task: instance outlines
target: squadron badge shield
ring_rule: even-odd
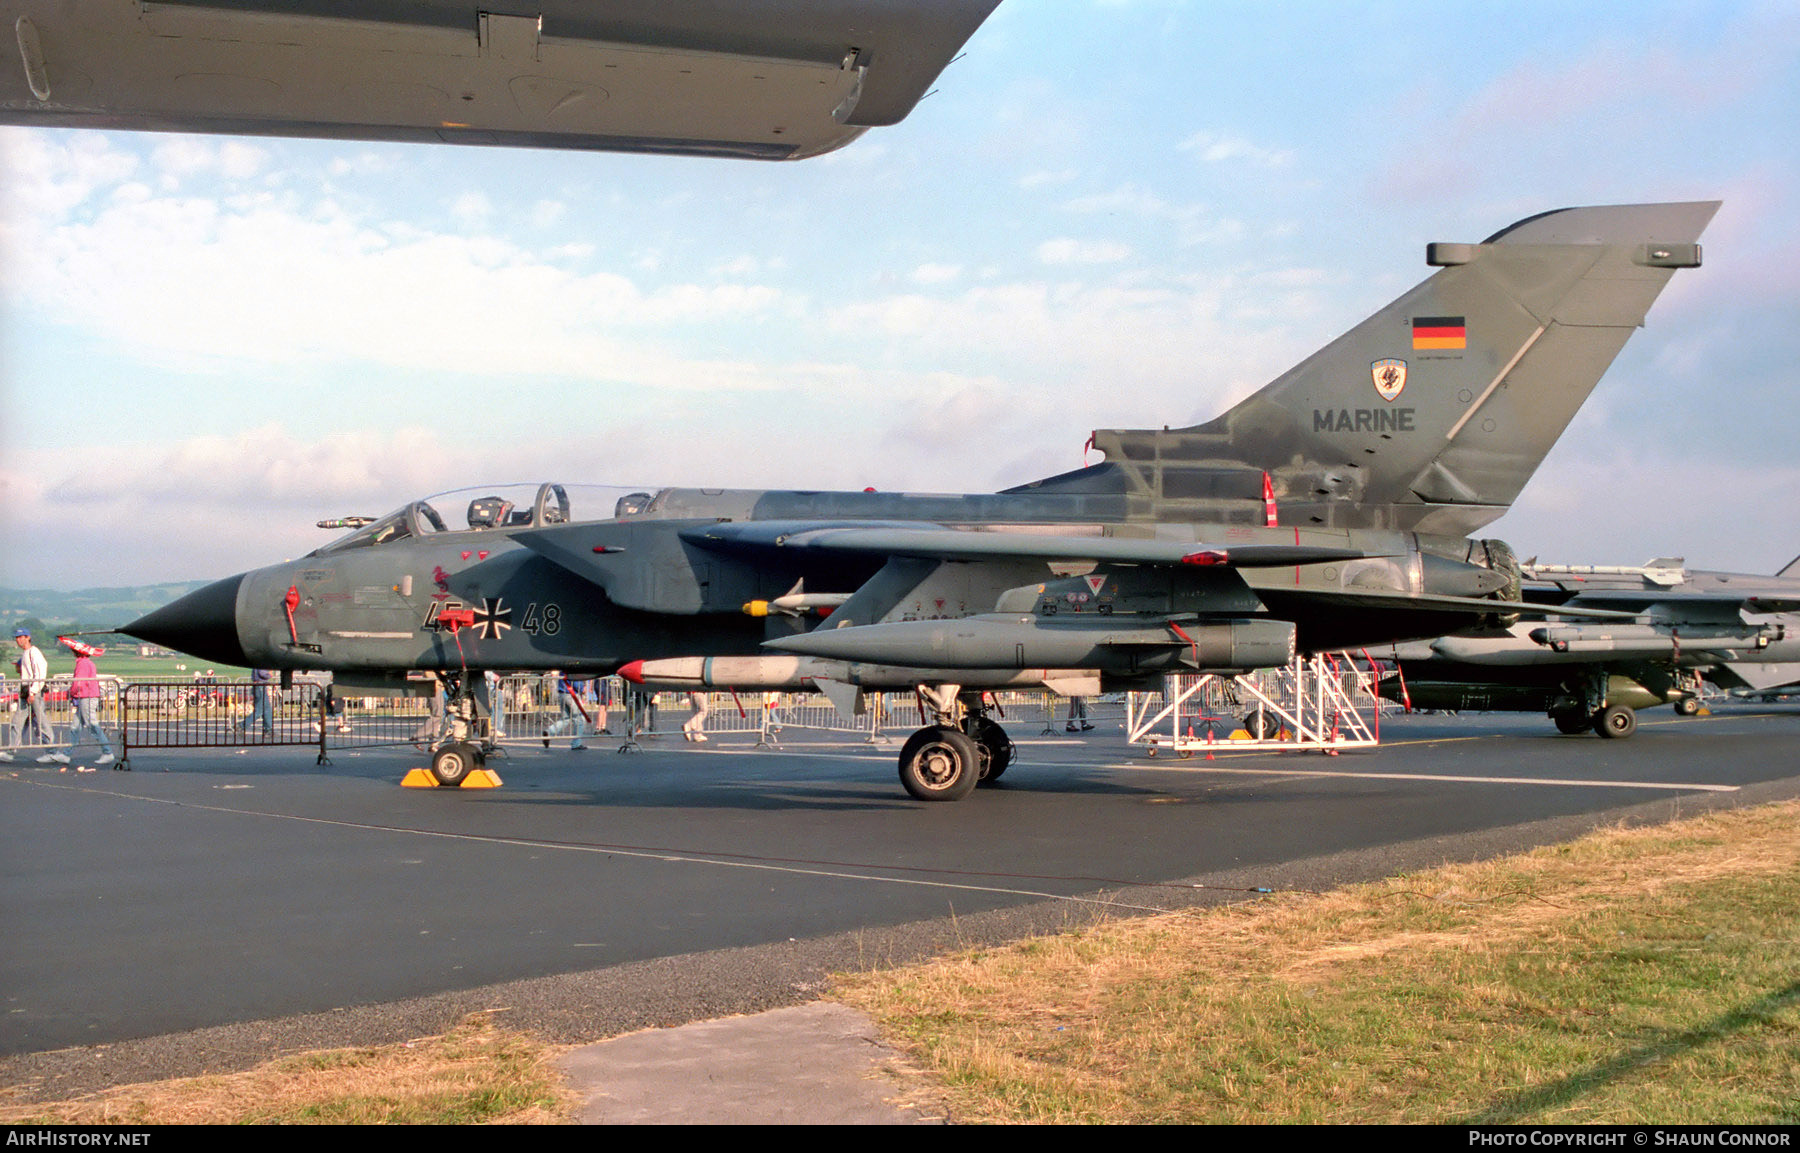
[[[1371,369],[1373,386],[1384,401],[1392,402],[1400,395],[1405,386],[1407,375],[1407,364],[1404,360],[1390,358],[1372,362]]]

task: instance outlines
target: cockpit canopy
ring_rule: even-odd
[[[409,504],[318,550],[319,555],[443,534],[554,526],[578,520],[594,521],[642,514],[653,500],[650,490],[611,486],[546,484],[510,484],[476,487],[437,494]]]

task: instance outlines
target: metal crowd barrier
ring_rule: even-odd
[[[318,745],[320,764],[328,763],[323,727],[324,689],[318,684],[299,681],[287,690],[274,683],[177,681],[156,683],[136,682],[124,684],[118,698],[117,720],[121,745],[119,768],[129,769],[133,750],[164,748],[260,747]],[[258,714],[259,696],[267,696],[267,708]]]
[[[255,711],[258,684],[246,681],[198,681],[187,678],[147,678],[126,682],[116,676],[101,676],[100,724],[117,745],[120,768],[127,768],[133,753],[146,749],[317,746],[319,764],[329,764],[332,750],[411,744],[425,749],[447,734],[442,708],[428,697],[348,695],[333,689],[327,678],[300,676],[285,690],[276,682],[261,686],[271,700],[266,731]],[[613,677],[584,681],[579,705],[566,707],[553,678],[542,674],[515,674],[490,681],[491,723],[481,738],[504,747],[579,740],[597,747],[615,740],[628,749],[644,738],[675,737],[694,713],[689,694],[673,690],[647,694]],[[706,736],[754,737],[757,747],[778,747],[783,730],[838,734],[870,743],[904,736],[925,724],[916,695],[907,691],[866,695],[864,713],[845,718],[820,693],[707,692]],[[1063,731],[1069,700],[1043,689],[993,693],[1001,721],[1017,735]],[[50,730],[12,748],[15,756],[32,756],[65,748],[74,718],[65,678],[49,682],[46,701]],[[1120,726],[1126,717],[1122,696],[1088,698],[1089,724]]]

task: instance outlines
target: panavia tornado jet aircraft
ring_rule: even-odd
[[[915,685],[940,717],[908,741],[899,761],[903,784],[921,799],[955,799],[1007,768],[1012,744],[983,708],[980,689],[1042,682],[1072,692],[1157,682],[1169,672],[1238,672],[1285,664],[1295,654],[1505,626],[1519,610],[1520,568],[1505,543],[1467,538],[1506,509],[1676,270],[1699,266],[1698,238],[1717,202],[1566,209],[1519,221],[1480,243],[1429,245],[1432,276],[1216,420],[1184,429],[1096,431],[1105,462],[987,495],[665,488],[598,497],[555,483],[524,492],[490,489],[414,502],[301,559],[221,580],[127,626],[125,632],[212,660],[288,670],[329,670],[347,687],[399,686],[407,670],[435,670],[451,685],[459,716],[480,720],[479,670],[624,671],[648,684],[817,687],[841,702],[865,686]],[[477,755],[459,740],[433,757],[440,778],[457,779]]]
[[[0,124],[519,146],[797,160],[843,147],[870,127],[895,124],[907,115],[1000,0],[556,0],[497,6],[484,0],[419,0],[349,3],[339,0],[0,0],[0,13],[15,42],[0,58]]]
[[[1522,599],[1554,609],[1591,608],[1634,614],[1633,620],[1562,624],[1531,613],[1500,634],[1441,637],[1428,643],[1407,643],[1375,655],[1395,661],[1398,671],[1381,681],[1382,694],[1411,707],[1545,712],[1561,732],[1570,735],[1592,730],[1607,738],[1626,738],[1637,730],[1635,710],[1668,703],[1685,716],[1698,711],[1701,675],[1727,687],[1762,689],[1800,678],[1800,557],[1775,576],[1686,570],[1680,558],[1661,558],[1639,567],[1525,565]]]

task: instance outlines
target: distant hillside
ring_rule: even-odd
[[[9,629],[22,621],[34,621],[53,629],[105,629],[125,624],[211,582],[189,581],[131,587],[70,590],[19,589],[0,588],[0,623]]]

